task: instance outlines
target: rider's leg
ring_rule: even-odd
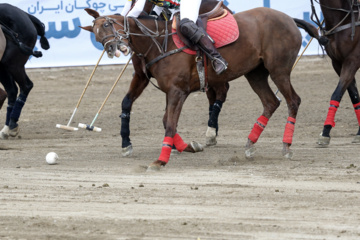
[[[182,0],[180,6],[180,19],[181,17],[180,26],[180,30],[183,35],[189,39],[192,43],[197,45],[204,51],[209,55],[212,60],[212,64],[216,73],[220,74],[227,69],[227,62],[220,54],[214,46],[212,42],[206,33],[203,28],[198,27],[195,23],[197,21],[201,0]]]

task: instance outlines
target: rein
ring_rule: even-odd
[[[165,21],[165,29],[159,32],[158,20],[154,19],[156,30],[154,31],[147,27],[136,18],[132,18],[142,33],[131,33],[128,19],[124,16],[124,24],[119,23],[116,19],[105,16],[102,16],[95,19],[94,22],[99,19],[105,19],[106,21],[111,27],[113,34],[108,35],[104,37],[101,41],[104,47],[106,47],[106,44],[113,42],[118,42],[123,43],[123,39],[129,40],[128,41],[131,45],[131,40],[130,36],[133,35],[134,36],[149,37],[153,42],[145,53],[136,53],[141,58],[145,58],[155,44],[160,54],[160,55],[151,61],[147,65],[146,63],[146,68],[148,68],[161,59],[181,51],[186,48],[183,48],[174,50],[167,52],[168,38],[172,35],[177,33],[169,33],[167,21]],[[122,27],[122,30],[115,30],[114,24]],[[164,38],[162,46],[159,41],[155,38],[160,38]],[[106,41],[109,37],[114,37],[112,40]],[[123,33],[119,32],[122,31]]]
[[[355,35],[355,28],[356,26],[360,26],[360,14],[358,17],[358,21],[355,21],[355,13],[359,13],[360,12],[360,8],[358,3],[355,3],[356,0],[347,0],[350,6],[350,10],[345,9],[341,8],[334,8],[324,5],[319,2],[319,0],[315,0],[321,7],[331,10],[345,12],[346,14],[345,16],[339,23],[329,30],[325,30],[323,26],[322,27],[323,24],[319,19],[315,9],[313,0],[310,0],[312,9],[311,20],[317,24],[320,29],[320,30],[324,36],[326,36],[331,35],[349,28],[353,29],[352,30],[351,37],[352,41]],[[343,25],[342,24],[350,15],[351,17],[351,23],[350,23]],[[353,10],[354,6],[358,8],[358,10]],[[316,20],[313,19],[316,18]]]

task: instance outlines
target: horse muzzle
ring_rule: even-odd
[[[113,43],[109,43],[105,46],[107,54],[109,58],[113,58],[114,56],[119,57],[120,57],[120,52],[118,48],[118,46],[116,42],[111,42]]]
[[[125,56],[127,56],[131,51],[130,47],[127,45],[123,43],[120,43],[118,46],[118,47],[120,50],[124,55]]]

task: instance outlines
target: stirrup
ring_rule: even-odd
[[[216,61],[224,66],[224,69],[219,72],[216,72],[218,75],[225,71],[227,68],[228,64],[222,60],[218,58],[213,58],[211,62],[213,69],[216,70],[216,67],[214,63],[216,62]]]

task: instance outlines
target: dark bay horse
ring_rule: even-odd
[[[340,78],[337,86],[331,97],[329,110],[324,125],[323,130],[317,143],[322,146],[327,146],[330,142],[330,131],[335,125],[335,115],[345,91],[347,90],[354,108],[355,113],[359,126],[358,131],[352,143],[360,143],[360,100],[355,78],[356,73],[360,67],[360,29],[358,26],[360,25],[359,16],[360,5],[358,0],[319,0],[320,5],[324,16],[325,27],[323,28],[319,20],[315,21],[321,26],[321,32],[329,39],[329,43],[325,47],[326,52],[332,61],[332,66]],[[311,0],[312,6],[314,2]]]
[[[224,85],[230,81],[245,75],[255,93],[259,96],[264,108],[263,112],[255,124],[248,138],[246,149],[247,156],[251,156],[254,152],[254,146],[269,119],[280,104],[268,83],[269,75],[286,100],[289,114],[286,122],[283,140],[283,155],[288,158],[292,157],[291,145],[297,113],[300,103],[300,98],[292,87],[290,80],[291,71],[301,45],[302,37],[297,25],[301,20],[295,21],[287,15],[278,11],[267,8],[257,8],[243,12],[234,14],[241,36],[233,43],[219,49],[220,53],[229,63],[227,71],[218,76],[209,65],[208,72],[208,84],[214,91],[217,97],[224,92]],[[169,161],[172,144],[181,152],[188,146],[177,132],[177,125],[183,104],[190,93],[200,89],[199,77],[197,73],[195,60],[194,56],[180,52],[162,59],[151,66],[148,70],[157,81],[159,87],[166,95],[166,110],[163,120],[165,131],[165,136],[160,157],[150,165],[149,169],[159,169]],[[164,36],[150,36],[144,34],[144,26],[149,33],[171,28],[171,22],[160,22],[149,19],[136,19],[113,15],[109,16],[101,16],[95,10],[87,9],[88,13],[95,18],[94,24],[83,28],[95,33],[97,41],[101,42],[110,56],[114,55],[119,48],[119,44],[123,44],[132,49],[136,55],[148,63],[159,56],[159,51],[151,39],[155,39],[160,43],[164,43]],[[305,29],[318,39],[316,28],[309,24],[301,23],[306,25]],[[177,49],[174,42],[170,40],[167,46],[168,52]]]
[[[18,120],[22,109],[26,101],[27,97],[33,86],[32,82],[27,75],[24,66],[28,60],[30,55],[37,57],[41,57],[42,53],[38,51],[33,51],[38,35],[40,36],[40,41],[42,49],[49,49],[49,44],[45,36],[45,31],[44,24],[34,16],[28,14],[20,9],[9,4],[0,4],[0,24],[6,38],[6,48],[3,56],[0,62],[0,81],[4,87],[8,97],[8,102],[6,120],[4,128],[0,132],[0,138],[6,139],[10,136],[15,137],[19,132]],[[20,89],[20,93],[18,96],[18,86]]]

